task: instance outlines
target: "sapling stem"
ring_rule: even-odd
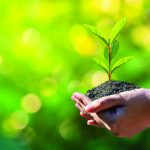
[[[111,56],[112,48],[110,44],[108,47],[108,76],[109,82],[111,79]]]

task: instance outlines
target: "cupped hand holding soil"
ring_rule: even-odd
[[[72,99],[76,102],[76,106],[80,111],[80,115],[88,120],[87,123],[90,125],[98,126],[99,127],[104,127],[111,131],[111,132],[117,136],[122,137],[130,137],[149,127],[150,125],[150,91],[149,89],[139,88],[140,89],[136,89],[129,91],[121,92],[121,93],[103,97],[99,98],[94,101],[91,100],[91,99],[84,95],[79,93],[75,93],[72,95]]]

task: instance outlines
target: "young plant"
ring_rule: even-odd
[[[124,18],[120,20],[115,24],[110,32],[108,40],[107,38],[106,38],[102,31],[97,30],[95,27],[89,25],[85,25],[85,27],[95,34],[97,36],[104,42],[105,46],[104,53],[104,57],[107,62],[107,64],[106,65],[104,61],[98,61],[95,57],[94,59],[99,66],[108,74],[108,77],[109,81],[110,81],[112,77],[112,73],[114,73],[114,71],[130,60],[132,57],[128,56],[130,57],[125,57],[120,59],[115,63],[113,64],[115,65],[112,65],[112,61],[113,59],[116,55],[119,49],[119,43],[116,39],[117,36],[122,29],[125,25],[126,21],[126,18]]]

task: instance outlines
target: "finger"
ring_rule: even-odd
[[[97,127],[104,127],[98,124],[93,120],[92,119],[87,121],[87,125],[89,125]]]
[[[84,109],[85,105],[78,100],[78,99],[73,96],[71,97],[72,99],[73,100],[77,103]]]
[[[121,105],[125,105],[125,100],[118,94],[113,95],[104,97],[103,97],[94,101],[89,104],[90,105],[85,106],[85,111],[90,112],[98,112],[103,110],[108,109],[112,107]]]
[[[103,127],[110,131],[111,129],[109,125],[104,121],[96,114],[95,113],[93,114],[92,112],[93,119],[94,121],[102,127]]]
[[[88,120],[91,119],[93,119],[93,117],[89,114],[81,112],[80,111],[80,115],[84,118]]]
[[[79,109],[80,113],[81,116],[86,119],[93,119],[93,117],[83,109],[82,108],[77,102],[75,105],[78,109]]]
[[[81,94],[77,92],[76,91],[73,95],[73,97],[79,100],[79,101],[85,105],[89,104],[91,101],[88,97],[83,94]]]
[[[78,108],[80,112],[85,113],[87,113],[85,111],[80,104],[76,103],[75,105],[77,109]]]

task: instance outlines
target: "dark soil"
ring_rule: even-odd
[[[106,96],[121,93],[119,92],[129,91],[134,89],[141,88],[135,85],[135,84],[123,81],[119,81],[111,80],[112,81],[107,81],[102,84],[87,91],[86,96],[87,96],[91,99],[93,100]]]

